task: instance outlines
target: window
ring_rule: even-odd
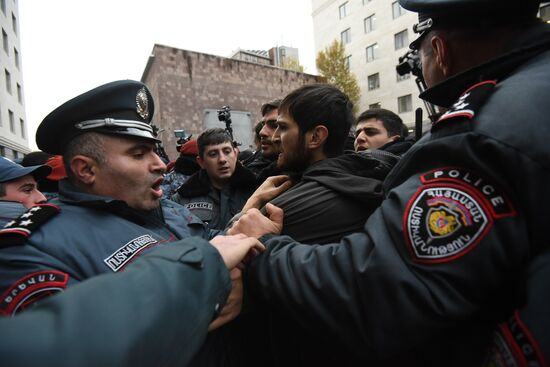
[[[11,76],[11,75],[8,70],[5,70],[5,77],[6,85],[6,89],[8,92],[8,93],[12,94]]]
[[[348,71],[349,69],[350,71],[351,65],[351,55],[349,55],[345,57],[345,65]]]
[[[22,94],[22,90],[21,86],[17,83],[16,82],[17,94],[18,100],[21,105],[23,100]]]
[[[13,158],[16,159],[20,158],[19,157],[19,152],[15,150],[12,150],[13,154]]]
[[[371,31],[375,30],[375,25],[376,19],[375,14],[373,14],[368,17],[364,19],[364,30],[365,34],[368,33],[373,32]]]
[[[377,73],[375,74],[369,75],[367,79],[368,79],[368,90],[374,90],[380,88],[380,82],[379,73]]]
[[[20,67],[19,53],[15,47],[14,48],[14,55],[15,65],[17,68],[18,70]]]
[[[378,47],[377,43],[376,43],[367,47],[366,50],[367,62],[371,62],[375,60],[377,57],[377,51]]]
[[[4,51],[9,55],[9,49],[8,36],[6,32],[2,28],[2,39]]]
[[[398,113],[403,113],[412,111],[412,96],[411,94],[403,96],[399,97],[398,98]]]
[[[347,15],[347,8],[348,2],[346,2],[339,6],[339,18],[342,19],[346,17]]]
[[[5,157],[5,148],[4,146],[0,146],[0,155],[3,157]]]
[[[21,134],[22,138],[26,138],[25,128],[25,124],[23,119],[20,119],[20,124]]]
[[[350,28],[349,28],[341,32],[341,41],[343,44],[347,44],[351,42],[351,33]]]
[[[382,108],[381,105],[381,103],[380,102],[376,102],[378,103],[369,104],[369,109],[378,109]]]
[[[400,75],[400,74],[396,72],[396,81],[399,82],[405,80],[410,79],[411,73],[407,73],[403,75]]]
[[[392,3],[392,9],[393,19],[397,18],[405,13],[405,10],[399,5],[398,1],[396,1]]]
[[[15,34],[17,35],[17,19],[13,13],[12,14],[12,28]]]
[[[0,7],[3,13],[6,14],[6,2],[5,0],[1,0],[0,3]]]
[[[14,115],[13,111],[9,110],[8,111],[9,117],[9,121],[10,131],[13,133],[15,133],[15,126]]]
[[[401,49],[402,48],[408,46],[408,33],[407,29],[404,30],[394,35],[394,38],[395,50]]]

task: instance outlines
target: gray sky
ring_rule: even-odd
[[[29,144],[32,149],[36,149],[34,138],[36,127],[45,116],[64,101],[104,83],[121,79],[140,79],[150,53],[155,43],[183,49],[227,57],[236,49],[268,49],[279,44],[299,48],[300,62],[308,73],[316,74],[311,10],[311,0],[197,0],[55,0],[47,1],[19,0],[19,15],[26,115],[29,126]]]

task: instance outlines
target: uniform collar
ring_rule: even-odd
[[[154,218],[163,222],[165,221],[160,207],[157,209],[147,212],[134,209],[128,206],[124,201],[111,198],[82,192],[77,187],[70,183],[68,179],[64,179],[59,182],[59,200],[64,203],[71,205],[75,205],[100,210],[107,211],[112,214],[120,216],[137,223],[143,224]]]

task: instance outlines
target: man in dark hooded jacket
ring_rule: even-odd
[[[382,181],[399,159],[398,155],[380,150],[367,150],[363,152],[343,154],[344,144],[353,123],[352,104],[347,96],[334,86],[319,84],[298,88],[284,98],[279,109],[279,116],[273,140],[280,145],[281,151],[277,163],[280,169],[299,179],[295,185],[269,202],[284,210],[282,233],[306,244],[325,244],[338,241],[344,236],[361,230],[367,219],[383,200]],[[252,364],[257,363],[257,358],[271,361],[276,367],[304,363],[315,365],[322,363],[338,365],[338,360],[324,358],[333,356],[318,352],[319,348],[327,350],[322,336],[311,334],[299,325],[293,322],[287,313],[266,304],[259,307],[263,312],[247,317],[255,320],[249,324],[257,329],[248,333],[263,333],[262,327],[267,331],[267,335],[261,335],[262,344],[253,348],[259,355],[250,358]],[[252,207],[260,208],[264,203],[261,199],[262,188],[269,187],[264,184],[249,200],[242,211]],[[276,186],[283,181],[277,181]]]
[[[361,230],[368,217],[379,205],[383,197],[382,182],[398,159],[398,155],[388,152],[373,150],[342,155],[345,141],[353,120],[352,105],[347,96],[336,88],[320,84],[300,88],[290,93],[282,102],[279,109],[279,117],[273,139],[282,148],[277,164],[280,169],[299,179],[295,186],[269,202],[284,210],[283,234],[288,235],[302,243],[321,244],[337,241],[345,235]],[[256,192],[247,203],[245,209],[252,207],[261,207],[265,202],[259,200]]]

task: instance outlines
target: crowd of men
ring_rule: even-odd
[[[183,145],[170,173],[155,151],[157,139],[152,128],[154,101],[146,85],[127,79],[105,84],[67,101],[48,115],[37,129],[36,144],[46,156],[22,165],[0,158],[0,315],[0,354],[5,365],[221,366],[356,365],[391,366],[547,366],[550,353],[550,308],[546,305],[550,267],[545,212],[550,184],[547,115],[544,108],[550,86],[550,27],[536,18],[540,1],[452,0],[399,0],[402,7],[419,13],[418,37],[410,46],[419,53],[427,89],[420,97],[440,107],[441,116],[423,138],[414,143],[398,115],[386,109],[368,109],[354,118],[348,96],[329,84],[306,85],[261,106],[262,121],[256,126],[257,149],[244,158],[225,129],[209,129]],[[353,151],[346,150],[353,132]],[[51,187],[46,197],[39,189]]]

